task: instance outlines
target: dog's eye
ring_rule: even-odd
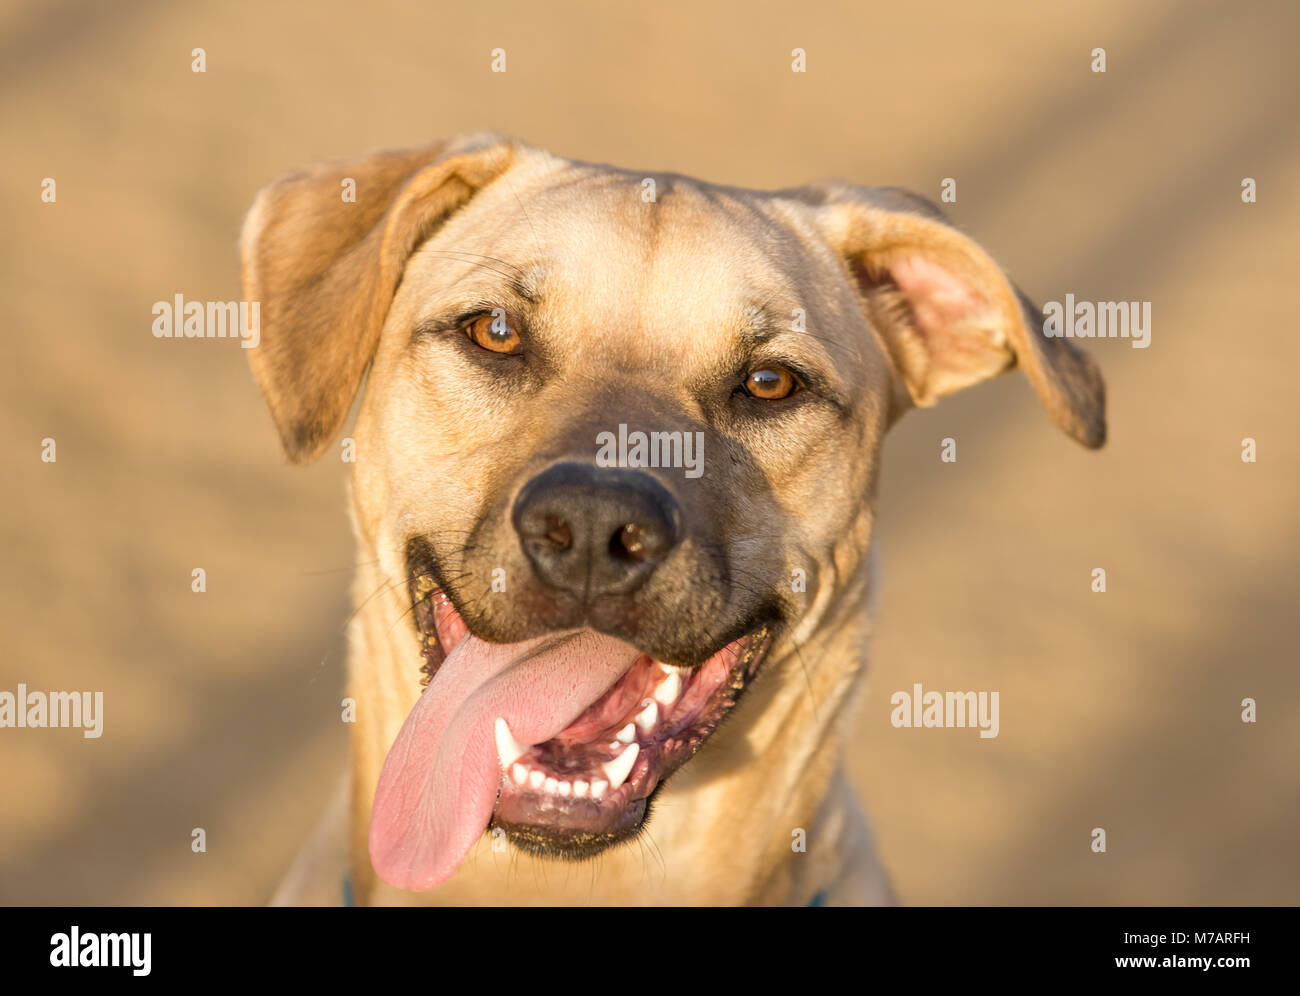
[[[770,366],[750,372],[745,380],[745,390],[753,397],[765,400],[780,400],[793,394],[799,387],[798,381],[789,371],[777,366]]]
[[[511,355],[522,353],[522,342],[518,333],[501,312],[482,315],[468,322],[464,328],[469,338],[477,345],[494,353]]]

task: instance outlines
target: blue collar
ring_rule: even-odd
[[[345,875],[342,880],[342,903],[344,907],[354,907],[355,903],[352,885],[349,877]],[[818,890],[806,905],[810,907],[822,907],[826,905],[826,896],[824,891]]]

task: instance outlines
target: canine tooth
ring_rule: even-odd
[[[681,684],[681,679],[676,671],[672,671],[656,688],[654,692],[654,699],[660,704],[666,707],[672,705],[676,700],[680,692]]]
[[[639,745],[634,743],[629,746],[616,758],[602,765],[602,769],[609,779],[611,789],[616,790],[625,782],[639,754]]]
[[[624,744],[631,744],[635,738],[635,723],[628,723],[616,736],[616,740]]]
[[[651,699],[649,699],[644,709],[635,716],[635,724],[643,731],[647,731],[653,728],[658,722],[658,703]]]
[[[503,770],[507,769],[527,751],[528,746],[517,742],[504,718],[498,717],[495,723],[495,737],[497,750],[500,763]]]
[[[566,798],[570,796],[571,792],[571,784],[567,781],[558,781],[558,791],[560,796]]]
[[[529,773],[529,785],[534,789],[542,788],[545,778],[544,773],[535,770]]]
[[[595,799],[599,799],[605,794],[608,784],[605,780],[597,778],[592,780],[590,790],[591,797]]]
[[[589,786],[588,782],[581,780],[575,780],[573,783],[573,794],[575,798],[585,798],[588,794]]]
[[[515,763],[511,770],[513,781],[518,785],[523,785],[527,779],[528,775],[527,769],[521,764]]]
[[[551,794],[558,794],[558,780],[553,777],[547,777],[544,782],[544,787],[545,791]]]

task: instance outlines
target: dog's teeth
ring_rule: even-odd
[[[616,736],[616,740],[626,745],[632,743],[635,738],[635,727],[634,723],[628,723]]]
[[[657,702],[665,707],[670,706],[675,702],[680,692],[681,684],[681,679],[676,671],[671,671],[668,675],[657,687],[654,692],[654,697]]]
[[[533,770],[529,775],[529,784],[533,789],[537,789],[541,788],[545,780],[545,776],[542,772]]]
[[[593,799],[600,799],[604,794],[609,785],[605,780],[597,778],[592,780],[590,787],[590,794]]]
[[[559,795],[566,798],[570,796],[572,790],[569,782],[565,781],[559,781],[558,788]]]
[[[634,743],[629,746],[616,758],[602,765],[602,769],[609,779],[611,789],[616,790],[625,782],[639,754],[639,746]]]
[[[527,779],[528,775],[527,769],[521,764],[515,763],[512,767],[511,771],[513,780],[517,785],[523,785]]]
[[[558,780],[553,777],[547,777],[544,782],[544,787],[545,791],[551,794],[558,794]]]
[[[658,703],[651,699],[649,699],[644,709],[635,716],[635,724],[643,731],[649,731],[658,723]]]
[[[575,780],[573,783],[573,794],[575,798],[586,798],[588,794],[589,786],[588,782],[581,780]]]
[[[495,737],[498,756],[502,769],[506,770],[528,750],[528,746],[517,742],[504,718],[498,717],[495,723]]]

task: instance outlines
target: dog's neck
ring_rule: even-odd
[[[369,862],[367,841],[373,795],[388,750],[419,695],[420,656],[404,585],[393,585],[374,564],[361,569],[353,592],[358,609],[349,630],[349,695],[356,701],[356,720],[352,731],[351,880],[358,903],[517,904],[805,904],[844,878],[847,863],[863,850],[865,829],[842,770],[842,747],[851,724],[867,650],[869,557],[857,578],[838,593],[805,646],[781,638],[732,713],[701,751],[659,790],[643,835],[580,864],[534,857],[485,835],[447,883],[427,895],[402,892],[378,882]]]

